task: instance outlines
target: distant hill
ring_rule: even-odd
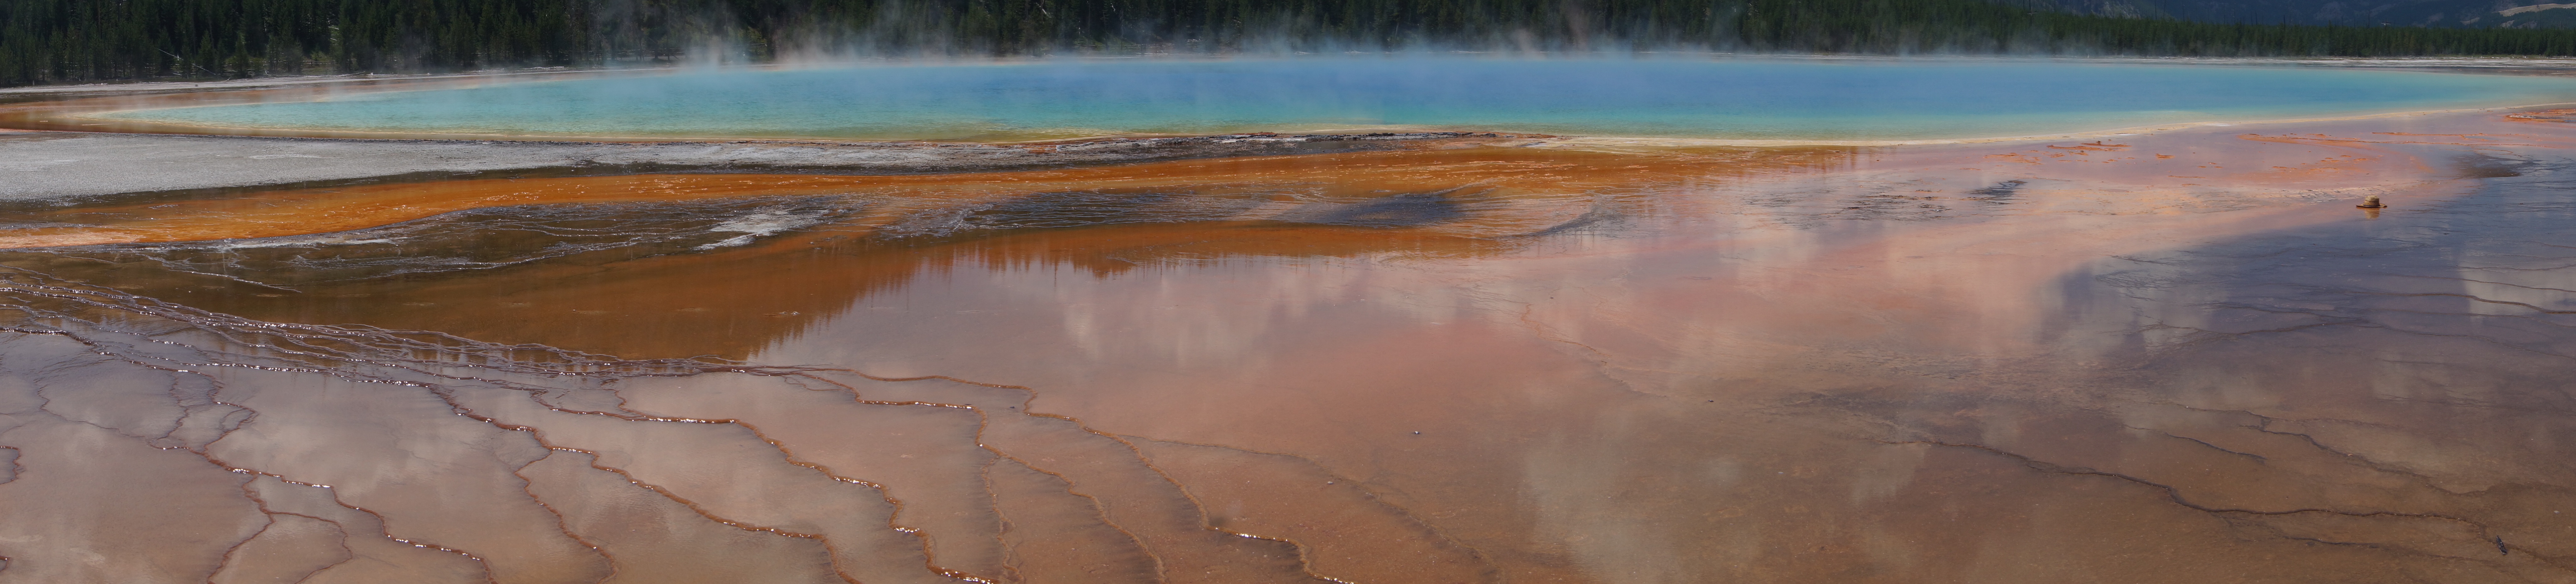
[[[2419,26],[2465,28],[2576,28],[2576,3],[2550,4],[2550,0],[2021,0],[2025,4],[2083,14],[2163,18],[2212,23],[2289,24],[2359,26]]]
[[[2462,24],[2468,26],[2489,26],[2511,28],[2576,28],[2576,3],[2537,4],[2505,9],[2462,20]]]
[[[2174,17],[2193,21],[2267,24],[2280,23],[2361,26],[2450,26],[2461,20],[2508,7],[2513,4],[2494,0],[2133,0],[2150,3]]]
[[[0,0],[0,85],[301,74],[434,72],[534,66],[604,66],[667,63],[691,58],[754,61],[853,55],[1214,54],[1471,49],[1498,51],[1668,50],[1791,53],[2267,56],[2576,55],[2576,30],[2539,28],[2576,10],[2446,0],[2227,0],[1194,0]],[[2354,23],[2394,17],[2435,27]],[[2454,23],[2464,6],[2488,12]],[[2512,28],[2474,24],[2496,17]]]

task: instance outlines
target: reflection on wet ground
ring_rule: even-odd
[[[906,177],[639,176],[428,183],[70,208],[10,218],[77,245],[1,252],[10,332],[0,339],[0,581],[603,582],[1549,582],[2576,581],[2576,478],[2567,468],[2576,259],[2566,131],[2481,114],[2121,136],[2101,142],[1800,151],[1723,150],[1603,141]]]

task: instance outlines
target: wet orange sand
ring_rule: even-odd
[[[30,213],[25,220],[80,225],[22,229],[0,237],[0,248],[269,237],[338,231],[401,222],[464,209],[525,204],[629,202],[768,195],[850,194],[903,202],[907,209],[1051,191],[1122,189],[1297,189],[1324,197],[1354,197],[1382,191],[1416,193],[1479,189],[1574,191],[1646,182],[1831,166],[1844,163],[1851,154],[1844,148],[1765,150],[1734,148],[1679,149],[1645,156],[1466,144],[1400,151],[1182,161],[1058,170],[885,176],[666,175],[474,180],[362,186],[269,193],[240,197],[78,207]]]
[[[2565,468],[2566,305],[2563,251],[2510,237],[2427,260],[2375,255],[2480,226],[2427,214],[2521,187],[2524,213],[2551,213],[2543,181],[2571,134],[2491,116],[2181,132],[2066,143],[1781,152],[1660,147],[1469,148],[920,177],[652,176],[400,185],[66,211],[47,220],[104,224],[46,235],[137,242],[338,231],[499,204],[688,201],[753,194],[848,196],[860,213],[738,246],[329,281],[291,273],[188,273],[151,261],[149,247],[23,250],[0,257],[21,332],[0,341],[0,444],[13,462],[0,486],[0,581],[615,582],[2483,582],[2576,580],[2576,477]],[[695,362],[488,360],[509,351],[453,338],[317,326],[356,324],[642,359],[718,355]],[[2393,204],[2375,219],[2349,206],[2367,194]],[[294,212],[341,222],[297,227]]]

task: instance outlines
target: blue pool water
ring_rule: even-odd
[[[498,85],[461,89],[349,94],[323,101],[196,107],[113,113],[103,117],[228,127],[543,136],[1016,140],[1121,134],[1179,134],[1372,128],[1468,129],[1586,135],[1791,140],[1881,140],[2014,136],[2176,122],[2297,118],[2372,112],[2576,101],[2576,79],[2295,67],[2179,66],[2066,62],[1841,62],[1817,60],[1508,60],[1453,57],[1289,60],[1068,62],[676,73]]]

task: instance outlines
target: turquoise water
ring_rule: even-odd
[[[2175,122],[2295,118],[2370,112],[2576,101],[2576,79],[2290,67],[2133,65],[2060,62],[1844,62],[1801,60],[1514,60],[1446,58],[1231,61],[1147,61],[862,67],[773,71],[719,71],[494,85],[476,88],[344,95],[327,101],[196,107],[114,113],[104,117],[230,127],[396,132],[569,136],[1006,140],[1121,134],[1179,134],[1369,128],[1467,129],[1585,135],[1795,140],[1927,139],[2027,135]]]

